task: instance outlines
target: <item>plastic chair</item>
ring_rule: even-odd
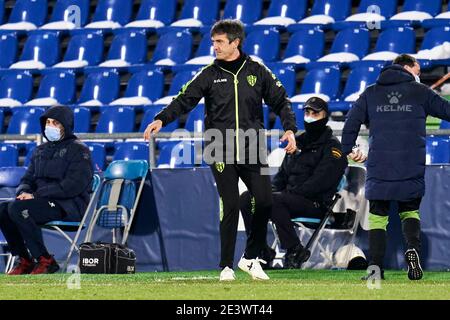
[[[389,21],[386,23],[386,27],[394,26],[399,25],[409,25],[413,24],[415,25],[420,24],[423,20],[430,19],[439,14],[442,10],[443,0],[405,0],[403,6],[402,11],[395,15],[391,17]]]
[[[17,166],[18,162],[18,151],[16,146],[15,145],[7,144],[0,144],[0,167],[12,167]]]
[[[112,29],[119,28],[126,25],[130,20],[132,14],[133,4],[133,0],[99,0],[94,14],[93,21],[85,26],[85,28],[90,29]]]
[[[106,153],[105,146],[102,144],[94,142],[85,142],[91,152],[92,158],[92,164],[95,172],[99,172],[103,171],[104,168],[106,163]]]
[[[195,76],[198,71],[199,70],[184,70],[186,71],[181,71],[176,73],[173,77],[171,81],[171,84],[169,88],[168,95],[164,97],[153,102],[154,105],[162,105],[164,106],[170,103],[175,96],[180,92],[183,86],[191,80]]]
[[[269,7],[267,17],[258,21],[253,25],[283,26],[287,26],[295,23],[300,20],[305,16],[308,5],[308,0],[272,0]]]
[[[257,30],[250,33],[247,37],[243,45],[243,50],[248,54],[254,57],[256,57],[266,62],[276,61],[279,57],[280,37],[278,30]]]
[[[199,141],[184,140],[182,141],[159,141],[160,152],[159,157],[157,163],[157,168],[191,168],[197,165],[205,166],[206,165],[203,161],[203,156],[201,152],[197,153],[198,147],[201,142]]]
[[[145,111],[144,116],[141,122],[140,129],[139,127],[139,132],[144,132],[147,126],[153,121],[156,114],[160,112],[164,106],[165,105],[154,105],[152,106],[151,106]],[[172,122],[161,128],[160,132],[171,132],[175,130],[179,127],[179,120],[177,119]]]
[[[89,0],[58,0],[55,5],[52,14],[51,18],[49,22],[41,27],[41,29],[50,30],[72,30],[78,28],[83,28],[86,24],[88,22],[90,5]]]
[[[194,65],[194,67],[201,65],[207,65],[213,62],[215,58],[215,54],[210,35],[209,34],[205,34],[202,39],[196,52],[195,57],[191,59],[186,62],[187,65]]]
[[[31,98],[33,87],[33,80],[32,76],[28,73],[20,72],[7,72],[0,80],[0,107],[14,107],[21,106]]]
[[[111,107],[113,106],[103,108],[95,131],[97,133],[125,133],[134,132],[135,118],[135,112],[133,108],[129,107]]]
[[[171,24],[171,26],[176,27],[196,27],[209,26],[215,23],[218,17],[219,9],[219,0],[186,0],[181,11],[180,19]]]
[[[101,67],[125,67],[131,65],[144,63],[147,56],[147,39],[145,33],[146,32],[133,31],[129,32],[123,32],[118,34],[113,40],[106,61],[100,64]]]
[[[149,150],[148,143],[132,142],[118,142],[114,144],[115,148],[115,152],[113,157],[113,161],[118,160],[149,160]]]
[[[262,11],[262,0],[228,0],[225,5],[223,16],[223,19],[237,19],[246,25],[251,25],[260,19]]]
[[[286,91],[287,95],[290,97],[295,95],[296,85],[296,74],[295,70],[291,67],[290,66],[282,67],[279,66],[271,68],[271,70],[275,75],[281,82]]]
[[[90,132],[91,120],[91,111],[86,107],[76,107],[73,109],[74,115],[74,128],[73,132],[76,133],[86,133]]]
[[[12,109],[13,114],[10,120],[9,125],[7,129],[7,134],[20,134],[20,135],[41,133],[40,120],[39,121],[40,116],[44,113],[44,109],[37,107],[21,107]]]
[[[50,106],[60,104],[66,105],[72,103],[74,100],[76,92],[76,83],[75,74],[71,72],[53,72],[46,75],[42,78],[36,98],[26,103],[25,105],[30,106]]]
[[[149,28],[157,28],[169,25],[174,20],[176,11],[177,0],[142,0],[139,10],[137,14],[136,20],[127,24],[126,27]]]
[[[192,36],[189,32],[185,31],[177,31],[175,32],[169,32],[162,35],[158,41],[152,58],[151,62],[156,65],[165,65],[172,66],[178,64],[183,64],[190,58],[192,50],[193,42]]]
[[[185,125],[185,129],[189,131],[190,132],[195,132],[200,133],[204,132],[205,128],[204,120],[205,116],[205,105],[201,104],[195,107],[188,115]]]
[[[324,52],[325,42],[325,36],[323,30],[309,29],[302,29],[292,34],[290,38],[284,55],[283,63],[294,63],[297,65],[304,65],[309,62],[318,60],[322,56]]]
[[[114,71],[105,71],[103,72],[90,73],[87,77],[83,85],[79,99],[76,103],[82,106],[98,106],[107,105],[111,102],[116,99],[119,93],[120,81],[118,73]]]
[[[446,163],[446,164],[450,163],[450,142],[448,137],[437,136],[437,137],[432,136],[428,136],[426,140],[426,164],[438,164]]]
[[[320,28],[324,29],[329,27],[332,24],[338,21],[342,21],[346,19],[351,13],[352,7],[352,0],[315,0],[311,10],[311,15],[299,21],[298,24],[289,26],[288,30],[291,31],[298,30],[298,28]]]
[[[44,23],[47,16],[48,5],[47,0],[41,0],[37,1],[33,0],[17,0],[13,8],[7,24],[1,25],[0,30],[10,30],[27,31],[36,29]]]
[[[60,47],[59,38],[56,33],[47,32],[45,33],[41,33],[31,34],[28,38],[25,44],[19,61],[10,66],[11,69],[43,69],[51,66],[60,61]]]
[[[17,60],[18,50],[18,41],[16,35],[12,34],[2,34],[0,37],[0,68],[9,68]]]
[[[129,233],[139,201],[148,171],[148,162],[144,160],[131,160],[127,161],[121,160],[111,162],[104,174],[104,179],[101,184],[99,191],[99,197],[86,234],[85,242],[90,242],[95,225],[112,230],[113,239],[113,243],[117,243],[116,238],[116,233],[117,229],[124,229],[121,243],[126,244]]]
[[[307,72],[304,79],[301,89],[300,94],[295,96],[291,98],[291,102],[297,102],[303,103],[307,101],[311,96],[318,96],[322,98],[327,101],[337,99],[339,94],[341,74],[338,68],[329,67],[331,68],[325,67],[327,68],[321,68],[313,69]]]

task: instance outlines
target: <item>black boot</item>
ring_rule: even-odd
[[[294,247],[287,250],[285,258],[285,268],[288,269],[300,269],[303,263],[307,261],[311,255],[310,251],[305,249],[301,244],[299,244]]]

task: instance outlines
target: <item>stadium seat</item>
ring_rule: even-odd
[[[95,33],[85,33],[81,34],[73,35],[68,45],[63,61],[53,66],[53,68],[68,68],[72,69],[81,68],[88,66],[96,66],[102,61],[104,48],[103,39],[102,35]]]
[[[18,165],[18,151],[17,146],[10,144],[0,144],[0,167],[13,167]]]
[[[4,109],[2,108],[0,108],[0,134],[4,133],[3,132],[4,116]]]
[[[423,28],[430,29],[430,28],[446,26],[450,25],[450,8],[449,6],[446,12],[444,12],[440,13],[433,18],[429,19],[424,19],[421,24]]]
[[[448,137],[436,136],[438,137],[432,136],[427,136],[426,143],[426,164],[450,163],[450,142]]]
[[[9,67],[13,69],[43,69],[51,66],[60,61],[60,47],[59,38],[56,33],[48,32],[44,33],[36,33],[29,36],[25,44],[19,61]]]
[[[204,132],[205,128],[204,120],[205,118],[205,108],[204,104],[198,104],[188,115],[185,125],[185,129],[191,132],[201,133]]]
[[[106,152],[105,147],[103,144],[95,142],[85,142],[91,152],[92,158],[91,157],[93,167],[95,172],[101,172],[105,168],[106,160]]]
[[[161,66],[172,66],[178,64],[183,64],[190,58],[193,44],[192,36],[189,32],[185,31],[175,31],[163,34],[158,41],[151,62],[156,65]]]
[[[27,169],[26,167],[19,167],[15,166],[11,167],[0,167],[0,201],[7,201],[12,199],[10,198],[15,198],[16,194],[16,190],[20,183],[20,181]]]
[[[390,20],[383,23],[382,27],[404,26],[408,25],[419,26],[423,20],[427,19],[431,19],[442,11],[443,0],[405,0],[403,7],[401,12],[391,17]]]
[[[125,97],[117,99],[110,103],[110,105],[146,105],[150,104],[158,99],[162,96],[164,87],[164,75],[161,71],[157,70],[143,70],[132,75],[128,82],[127,88],[125,93]]]
[[[33,87],[33,80],[32,76],[28,73],[19,71],[20,72],[11,72],[7,73],[1,77],[0,82],[0,107],[14,107],[21,106],[31,98]]]
[[[275,66],[277,67],[272,67],[271,70],[275,75],[281,82],[286,91],[288,96],[291,97],[295,95],[296,87],[296,73],[293,67],[287,66]]]
[[[114,39],[108,53],[107,60],[99,65],[101,67],[125,67],[137,64],[142,64],[145,62],[147,55],[147,40],[145,32],[132,31],[130,32],[120,32]]]
[[[237,19],[246,25],[252,25],[261,18],[262,10],[262,0],[227,0],[225,6],[223,15],[222,19]]]
[[[65,105],[69,104],[73,102],[76,94],[76,82],[75,75],[70,72],[53,72],[46,75],[42,78],[36,98],[26,103],[25,105],[30,106],[50,106],[60,104]]]
[[[299,94],[291,98],[291,102],[296,102],[300,103],[305,102],[312,96],[316,96],[320,97],[326,101],[334,100],[338,97],[340,85],[340,78],[341,74],[338,68],[331,67],[327,67],[325,68],[319,68],[308,71],[305,77]]]
[[[133,108],[129,107],[121,107],[106,107],[102,108],[101,113],[95,132],[98,133],[128,133],[134,131],[135,119],[135,112]]]
[[[160,151],[157,163],[157,168],[191,168],[197,165],[205,165],[202,159],[203,157],[201,151],[200,153],[202,143],[199,141],[196,142],[188,140],[184,140],[182,141],[162,141],[159,143]]]
[[[296,103],[292,103],[291,107],[295,114],[297,127],[298,130],[304,130],[304,117],[303,104]],[[282,125],[281,120],[279,116],[276,116],[274,124],[272,128],[272,130],[274,129],[284,131],[284,129]]]
[[[450,122],[442,120],[440,124],[440,129],[450,129]]]
[[[214,24],[217,20],[219,11],[219,0],[185,0],[183,6],[181,13],[180,19],[176,21],[171,24],[172,27],[197,27],[210,26]]]
[[[25,31],[34,30],[43,25],[47,16],[48,6],[47,0],[42,0],[38,1],[34,0],[17,0],[13,8],[7,24],[0,25],[0,30],[10,30]]]
[[[4,23],[4,21],[5,15],[4,17],[5,11],[5,5],[4,0],[0,0],[0,25]]]
[[[132,14],[133,4],[134,0],[99,0],[94,14],[93,21],[85,26],[85,28],[90,29],[114,29],[119,28],[126,25],[130,20]]]
[[[427,69],[433,66],[438,65],[450,65],[450,50],[448,47],[448,42],[450,42],[450,26],[444,26],[440,27],[436,27],[431,29],[425,33],[420,49],[415,56],[419,61],[421,65],[422,69]]]
[[[76,107],[73,109],[74,115],[74,133],[86,133],[90,132],[91,120],[91,111],[86,107]]]
[[[83,28],[87,24],[89,16],[89,8],[90,4],[89,0],[58,0],[54,6],[51,18],[49,22],[41,27],[40,29],[49,30],[72,30],[78,28]]]
[[[169,104],[172,100],[180,91],[184,85],[190,81],[194,77],[197,72],[197,70],[191,70],[189,71],[182,71],[175,74],[172,79],[170,87],[168,92],[168,96],[161,98],[154,102],[155,105],[165,105]]]
[[[142,119],[140,127],[139,132],[144,132],[147,126],[153,121],[156,114],[160,112],[164,106],[165,105],[154,105],[149,107],[147,107],[149,108],[145,111],[143,119]],[[171,132],[175,130],[179,127],[179,120],[177,119],[172,122],[161,128],[160,132]]]
[[[149,150],[148,143],[144,142],[117,142],[114,144],[115,150],[113,158],[113,161],[120,160],[126,160],[124,161],[133,160],[147,160],[148,162],[149,156]]]
[[[329,28],[332,24],[338,21],[343,21],[350,15],[352,7],[352,0],[315,0],[311,10],[311,15],[301,20],[297,24],[289,25],[288,30],[292,32],[302,28],[320,28],[325,29]]]
[[[297,31],[290,36],[288,44],[285,51],[284,56],[283,63],[289,63],[294,64],[299,67],[304,65],[312,61],[316,61],[322,56],[324,52],[325,42],[325,36],[323,30],[311,29],[306,29],[306,28]]]
[[[18,53],[18,42],[17,37],[13,34],[2,34],[0,37],[0,68],[8,68],[16,61]]]
[[[273,26],[286,27],[299,21],[305,16],[308,4],[308,0],[272,0],[269,7],[267,17],[264,18],[255,22],[253,26]]]
[[[103,71],[105,72],[90,73],[84,83],[81,92],[80,97],[77,103],[83,106],[98,106],[107,105],[118,97],[120,82],[119,76],[117,72],[109,71]]]
[[[171,23],[172,23],[175,17],[176,11],[177,0],[142,0],[139,10],[137,14],[136,20],[131,22],[126,25],[126,27],[147,28],[158,28],[169,25]]]
[[[213,62],[215,58],[215,54],[210,35],[209,34],[205,34],[202,39],[196,52],[195,57],[187,61],[185,65],[193,65],[194,68],[197,68],[199,64],[200,65],[207,65]]]
[[[278,31],[273,29],[269,29],[265,30],[256,30],[248,34],[243,45],[243,51],[257,60],[261,60],[267,62],[277,61],[279,57],[280,43],[280,36]]]
[[[34,107],[19,107],[12,109],[12,116],[9,123],[6,133],[9,134],[20,134],[20,135],[41,133],[40,121],[39,118],[44,112],[44,108]]]

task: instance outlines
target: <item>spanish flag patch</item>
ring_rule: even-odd
[[[342,151],[337,148],[333,147],[331,150],[332,154],[333,157],[337,159],[340,159],[342,156]]]

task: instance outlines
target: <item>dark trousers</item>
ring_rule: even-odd
[[[317,218],[319,219],[324,218],[325,210],[321,208],[319,204],[308,199],[300,195],[284,192],[276,192],[272,194],[273,201],[272,206],[271,219],[276,227],[282,249],[291,249],[301,243],[296,232],[294,223],[290,220],[297,217]],[[252,208],[252,196],[248,191],[241,195],[241,210],[245,224],[250,226],[252,222],[252,216],[251,212]]]
[[[19,200],[8,202],[4,202],[0,203],[0,228],[4,236],[13,255],[30,259],[29,251],[33,258],[38,258],[43,255],[48,255],[43,239],[41,229],[39,226],[51,221],[63,219],[64,215],[63,209],[53,201],[41,198],[42,199]]]
[[[216,182],[219,195],[221,199],[220,233],[221,241],[221,256],[220,267],[233,267],[234,255],[239,217],[239,191],[238,187],[239,177],[255,197],[255,207],[253,220],[247,240],[245,255],[246,259],[252,259],[257,257],[266,244],[267,224],[270,215],[272,203],[270,177],[266,175],[260,175],[260,166],[226,164],[222,167],[213,165],[211,168]]]

